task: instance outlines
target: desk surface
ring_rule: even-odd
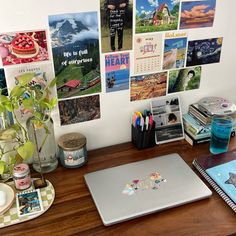
[[[50,209],[44,214],[38,218],[24,223],[0,229],[0,235],[85,235],[166,235],[170,236],[183,235],[204,235],[211,236],[236,234],[236,215],[212,188],[204,181],[213,191],[213,195],[211,198],[188,204],[161,212],[155,213],[122,223],[107,227],[103,225],[90,194],[85,184],[83,176],[85,173],[132,162],[176,152],[192,167],[191,163],[194,157],[204,154],[209,154],[209,143],[199,145],[192,147],[186,141],[182,140],[176,142],[160,145],[153,148],[140,151],[133,147],[132,143],[127,143],[91,151],[88,154],[88,165],[75,169],[66,169],[60,166],[52,173],[45,174],[45,178],[51,181],[55,188],[56,196],[54,203]],[[236,138],[232,138],[230,145],[230,150],[236,147]]]

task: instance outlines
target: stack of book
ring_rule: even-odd
[[[211,124],[209,123],[203,124],[205,123],[200,122],[194,115],[189,112],[183,115],[183,126],[184,124],[185,137],[186,141],[193,145],[200,143],[209,142],[210,140]]]
[[[189,105],[189,109],[187,113],[183,115],[183,122],[185,134],[185,137],[186,141],[193,145],[210,141],[211,131],[211,124],[212,118],[213,116],[211,115],[199,106],[197,102],[193,104]],[[235,133],[236,127],[232,128],[231,136],[235,136]],[[232,118],[236,119],[236,113],[231,113]],[[236,124],[236,122],[233,123]]]

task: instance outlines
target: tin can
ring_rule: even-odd
[[[14,165],[13,172],[13,177],[16,189],[19,190],[23,190],[28,189],[31,185],[31,183],[30,170],[28,165],[24,163],[22,163],[15,166]]]
[[[87,156],[86,141],[86,137],[83,135],[79,133],[69,133],[60,137],[58,141],[60,162],[63,166],[67,168],[74,168],[79,167],[83,165],[87,162]]]

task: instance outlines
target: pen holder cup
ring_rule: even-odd
[[[156,145],[155,140],[155,122],[153,122],[152,129],[142,131],[140,128],[134,127],[132,124],[132,142],[137,149],[141,149],[153,147]]]

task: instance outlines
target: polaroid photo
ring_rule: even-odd
[[[177,96],[164,96],[166,97],[159,98],[151,101],[151,111],[153,115],[153,119],[156,123],[155,135],[156,143],[157,144],[165,143],[167,142],[176,141],[184,138],[184,130],[182,118],[182,114],[180,104],[180,98]]]
[[[22,217],[30,215],[37,214],[43,211],[43,206],[41,198],[40,190],[38,189],[35,190],[22,192],[16,194],[16,200],[17,212],[19,217]]]

